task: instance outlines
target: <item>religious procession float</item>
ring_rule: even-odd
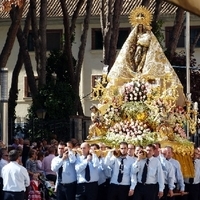
[[[184,177],[192,177],[194,173],[192,162],[194,147],[193,143],[188,140],[186,133],[187,127],[192,134],[196,131],[197,109],[198,105],[187,100],[184,94],[182,85],[173,68],[167,59],[159,43],[151,30],[150,24],[152,19],[152,15],[149,10],[144,7],[138,7],[131,12],[130,17],[130,21],[133,27],[131,32],[124,44],[113,66],[107,75],[105,66],[101,81],[97,80],[96,86],[93,90],[94,100],[98,100],[98,105],[91,105],[91,118],[93,123],[89,129],[88,141],[92,143],[97,142],[102,142],[111,147],[118,147],[120,142],[125,141],[132,144],[146,146],[147,144],[159,142],[163,148],[168,145],[174,148],[174,157],[180,162]]]

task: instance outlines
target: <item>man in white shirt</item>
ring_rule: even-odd
[[[8,152],[6,148],[2,148],[0,151],[0,175],[1,173],[1,171],[3,167],[7,164],[8,164],[9,160],[8,159]],[[0,176],[1,178],[1,175]]]
[[[133,164],[132,169],[132,177],[131,177],[134,183],[133,187],[134,191],[134,200],[142,200],[140,199],[147,200],[153,200],[157,199],[157,195],[160,199],[163,195],[164,187],[164,176],[160,161],[157,158],[153,157],[155,148],[155,146],[151,144],[148,144],[145,149],[147,158],[144,158],[144,156],[143,151],[139,153],[137,161]]]
[[[1,176],[1,172],[3,167],[7,164],[8,164],[8,152],[6,148],[1,148],[0,151],[0,197],[2,194],[3,184],[3,180]]]
[[[107,156],[105,158],[105,165],[109,166],[112,170],[112,174],[110,184],[108,191],[108,199],[111,200],[117,200],[115,199],[122,200],[127,200],[128,196],[132,196],[133,194],[133,189],[131,181],[131,168],[133,163],[133,159],[127,154],[128,148],[128,144],[125,142],[121,142],[119,147],[120,155],[116,157],[113,151],[108,152]]]
[[[167,160],[173,165],[175,173],[175,183],[176,187],[175,190],[178,190],[182,195],[184,194],[185,186],[183,176],[181,169],[180,163],[177,160],[173,159],[173,148],[170,146],[166,146],[165,148],[167,151]]]
[[[166,159],[167,157],[167,153],[168,153],[166,149],[165,148],[161,148],[161,144],[157,142],[158,143],[154,143],[155,149],[154,153],[154,157],[158,158],[161,164],[163,172],[164,172],[165,186],[164,193],[164,197],[163,195],[162,199],[166,199],[169,197],[167,196],[172,197],[173,195],[173,191],[175,187],[174,183],[175,181],[175,172],[172,164]]]
[[[104,161],[105,157],[104,157],[100,154],[98,158],[99,158],[99,163],[98,170],[99,174],[98,187],[98,199],[96,200],[102,200],[106,198],[107,196],[108,185],[107,182],[107,178],[110,177],[111,171],[111,169],[107,166],[104,164]],[[95,150],[99,150],[99,145],[95,143],[93,144],[91,144],[90,149],[91,154],[93,151],[95,154]]]
[[[51,166],[51,170],[57,173],[57,199],[60,200],[73,200],[75,199],[76,187],[76,179],[75,164],[76,158],[75,153],[68,149],[69,150],[67,150],[64,142],[60,142],[58,146],[58,156],[57,156],[52,159]]]
[[[166,158],[167,154],[167,150],[165,148],[161,148],[160,153],[159,159],[161,163],[162,168],[164,173],[165,182],[164,197],[163,199],[170,199],[173,195],[173,191],[175,187],[174,183],[175,181],[175,172],[173,166]]]
[[[98,187],[98,183],[99,177],[98,168],[100,164],[99,159],[95,153],[90,153],[90,147],[88,143],[85,142],[81,144],[81,153],[82,155],[78,157],[75,165],[75,169],[77,173],[77,185],[76,196],[76,200],[95,200],[97,199]]]
[[[17,150],[11,150],[9,153],[9,160],[10,160],[9,164],[5,165],[2,169],[1,175],[3,179],[3,200],[9,200],[7,199],[18,200],[23,200],[26,189],[30,184],[30,179],[27,171],[23,166],[19,165],[19,155]]]

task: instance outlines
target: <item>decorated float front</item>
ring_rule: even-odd
[[[95,97],[94,100],[98,100],[100,104],[91,106],[91,118],[94,123],[90,126],[88,139],[91,143],[98,142],[103,142],[109,146],[118,148],[118,144],[122,141],[136,145],[146,146],[148,144],[157,142],[161,143],[162,147],[169,145],[174,148],[174,156],[181,164],[184,177],[192,177],[194,173],[192,162],[192,157],[194,149],[193,143],[188,140],[185,131],[187,127],[193,134],[196,130],[197,106],[195,103],[193,108],[191,103],[185,97],[181,83],[169,62],[165,56],[161,47],[155,36],[151,31],[150,25],[152,17],[151,13],[144,7],[139,7],[132,11],[130,15],[130,21],[133,26],[131,33],[124,44],[111,70],[107,75],[105,68],[102,76],[102,80],[98,81],[93,91]]]

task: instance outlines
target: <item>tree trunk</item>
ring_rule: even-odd
[[[77,63],[75,69],[75,83],[73,87],[75,91],[78,96],[78,97],[75,102],[75,107],[77,107],[77,110],[79,115],[83,115],[83,111],[82,106],[80,99],[79,92],[80,80],[80,76],[83,62],[85,50],[87,38],[87,34],[88,32],[90,19],[91,13],[92,4],[93,0],[87,0],[86,10],[86,14],[84,20],[83,29],[81,37],[81,44],[79,48],[78,57]]]
[[[34,45],[35,54],[36,66],[37,73],[39,74],[39,69],[41,64],[40,63],[40,51],[39,38],[38,27],[37,23],[36,8],[36,0],[30,0],[31,19],[32,33]]]
[[[117,46],[119,30],[120,20],[121,11],[123,6],[123,1],[121,0],[115,0],[114,6],[113,17],[113,22],[112,33],[110,41],[110,45],[109,58],[109,66],[108,70],[109,72],[114,63],[116,58],[117,50]]]
[[[17,62],[14,68],[12,75],[11,83],[11,87],[9,92],[8,107],[8,115],[9,121],[8,119],[10,126],[8,127],[9,129],[8,133],[13,133],[14,127],[15,115],[15,108],[17,104],[16,102],[18,98],[18,80],[19,74],[21,70],[23,63],[23,57],[21,49],[19,51]],[[27,15],[25,22],[23,33],[26,39],[29,31],[30,25],[30,11]],[[10,134],[10,140],[12,136]],[[12,128],[13,130],[11,130]]]
[[[73,85],[75,80],[74,79],[74,67],[72,51],[71,36],[70,31],[70,27],[69,16],[68,11],[66,5],[66,1],[64,0],[60,0],[62,10],[63,14],[64,33],[65,34],[64,37],[65,41],[64,48],[64,53],[66,54],[68,62],[68,70],[70,78],[70,84]],[[73,19],[75,24],[76,21]],[[78,0],[81,1],[83,0]]]
[[[39,72],[38,77],[38,81],[39,87],[41,87],[46,84],[46,46],[47,44],[46,39],[46,35],[47,17],[47,0],[41,0],[40,18],[39,29],[39,38],[40,56],[40,64],[38,72]]]
[[[77,114],[84,115],[83,112],[82,106],[79,95],[80,75],[82,67],[84,57],[86,42],[88,29],[89,27],[89,21],[91,13],[92,1],[93,0],[87,0],[86,13],[83,26],[83,32],[81,38],[81,44],[79,48],[78,57],[77,62],[75,67],[74,65],[72,51],[72,40],[71,42],[72,35],[75,31],[76,19],[77,21],[78,14],[84,2],[84,0],[79,0],[77,3],[76,9],[72,15],[71,24],[70,23],[68,11],[66,5],[65,0],[60,0],[62,10],[63,14],[63,20],[65,37],[64,52],[67,57],[68,70],[70,79],[70,83],[72,86],[77,96],[75,102],[75,114]]]
[[[27,40],[26,36],[25,38],[21,29],[21,27],[19,27],[18,31],[17,36],[21,51],[22,51],[25,68],[25,72],[26,70],[28,84],[30,88],[31,93],[33,102],[37,105],[37,88],[34,74],[31,61],[27,48]]]
[[[77,4],[76,9],[73,14],[72,17],[71,22],[70,33],[71,37],[73,33],[74,34],[76,26],[76,21],[78,17],[79,12],[81,8],[84,3],[84,0],[79,0]]]
[[[21,21],[23,9],[24,7],[23,5],[20,9],[18,6],[16,8],[13,4],[12,10],[10,11],[10,15],[13,19],[11,25],[7,34],[6,42],[5,42],[4,46],[0,55],[0,68],[2,68],[6,67],[7,62],[14,44],[16,35]]]
[[[184,9],[178,8],[176,12],[176,16],[172,32],[172,38],[170,38],[170,42],[167,50],[167,54],[165,54],[169,57],[168,58],[170,62],[174,56],[177,46],[179,38],[181,34],[183,28],[184,18],[184,12],[186,11],[182,10]]]
[[[109,65],[109,57],[110,41],[111,37],[112,19],[112,0],[107,0],[109,1],[102,0],[100,3],[100,21],[102,34],[103,40],[103,64],[108,65]],[[107,9],[107,13],[106,11]]]
[[[158,0],[156,1],[155,10],[153,16],[152,26],[154,26],[157,22],[159,18],[160,14],[160,11],[162,7],[162,4],[164,0]]]

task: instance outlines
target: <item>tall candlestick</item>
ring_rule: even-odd
[[[198,102],[194,102],[193,107],[193,109],[197,111],[198,109]]]

